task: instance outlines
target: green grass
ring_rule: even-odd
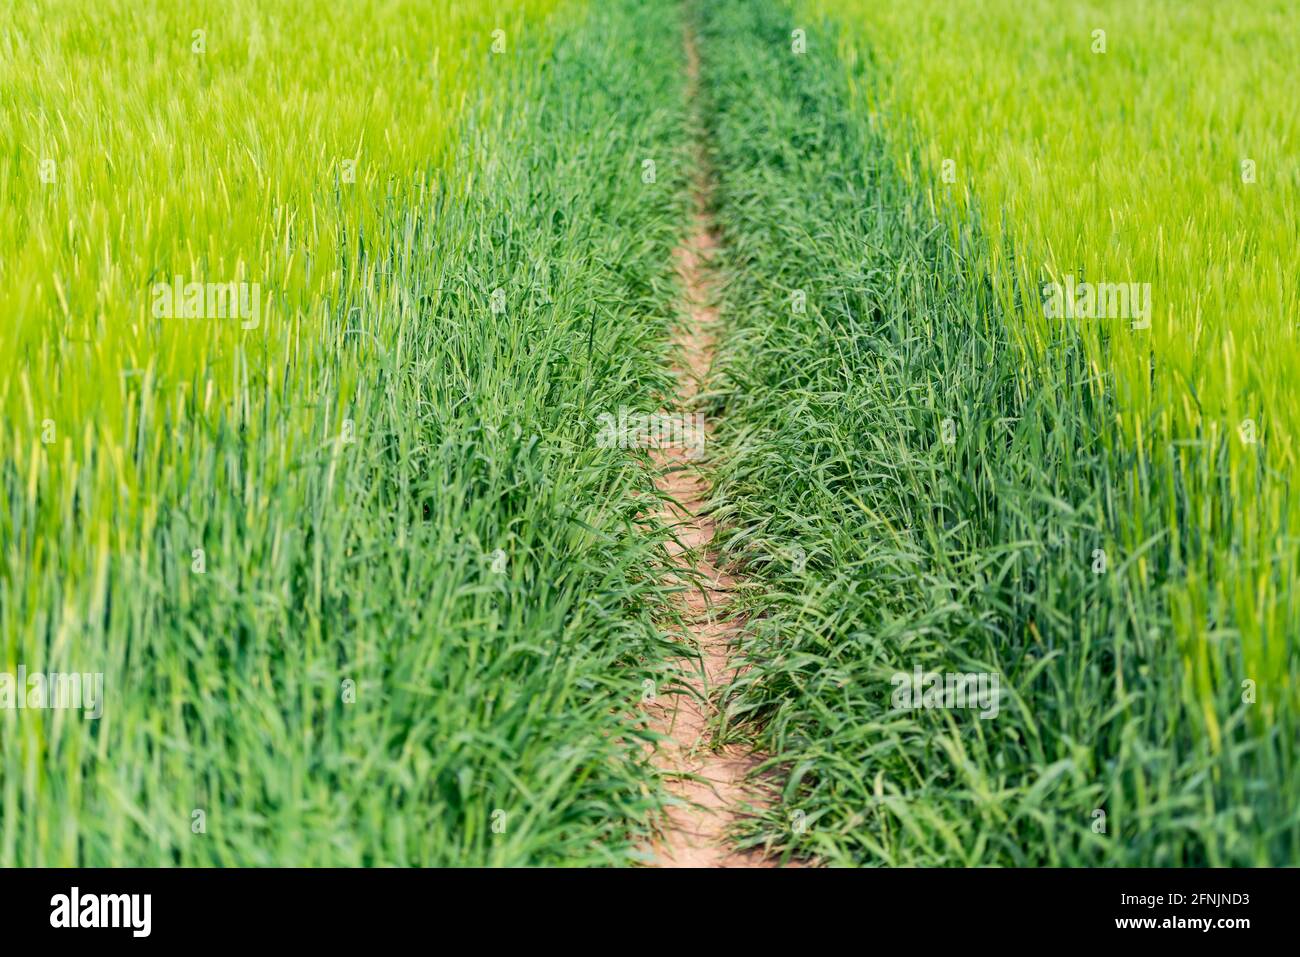
[[[1269,720],[1275,698],[1298,693],[1294,668],[1300,609],[1290,585],[1296,579],[1300,501],[1291,493],[1300,411],[1295,388],[1300,287],[1295,251],[1300,225],[1300,117],[1276,105],[1297,98],[1300,31],[1291,5],[1264,0],[1235,3],[1103,0],[1063,4],[1043,0],[984,0],[951,8],[922,2],[806,4],[800,16],[827,13],[845,25],[836,48],[848,63],[863,55],[880,66],[855,97],[856,109],[880,115],[906,168],[946,214],[980,214],[990,275],[1017,340],[1035,355],[1056,332],[1035,299],[1017,304],[1015,291],[1070,274],[1096,281],[1149,283],[1153,294],[1149,330],[1119,319],[1086,319],[1071,323],[1115,401],[1114,442],[1140,451],[1147,472],[1134,480],[1167,485],[1153,497],[1185,497],[1191,515],[1164,514],[1158,524],[1123,529],[1123,546],[1137,551],[1145,537],[1166,530],[1180,565],[1167,597],[1198,704],[1195,720],[1215,748],[1220,744],[1219,690],[1239,669],[1266,690],[1257,713]],[[1216,648],[1225,632],[1242,669],[1226,668]],[[1194,449],[1205,446],[1215,461],[1211,475]],[[951,184],[939,175],[944,158],[955,163]]]
[[[731,556],[754,576],[745,599],[752,620],[742,649],[750,668],[731,688],[727,726],[767,750],[784,786],[781,803],[747,831],[747,838],[839,863],[902,865],[1102,865],[1283,864],[1295,861],[1300,834],[1292,633],[1266,621],[1266,639],[1283,649],[1263,672],[1224,606],[1192,608],[1208,632],[1198,638],[1212,681],[1196,681],[1185,665],[1189,563],[1205,555],[1256,570],[1286,597],[1289,565],[1254,566],[1250,550],[1227,530],[1243,518],[1226,450],[1209,437],[1184,439],[1176,452],[1155,459],[1119,425],[1133,410],[1095,343],[1061,326],[1027,355],[1018,316],[1039,291],[990,274],[990,242],[974,202],[961,216],[937,205],[909,167],[908,127],[862,107],[888,80],[869,52],[841,61],[836,34],[823,23],[798,23],[788,10],[731,0],[702,7],[702,59],[714,140],[730,326],[714,408],[720,420],[714,504]],[[997,717],[985,721],[966,710],[902,710],[891,707],[893,673],[925,671],[997,673],[1005,694]],[[808,30],[807,53],[791,52],[794,27]],[[1258,680],[1256,704],[1243,703],[1241,681]],[[1219,729],[1214,739],[1201,731],[1207,707]],[[1276,543],[1293,563],[1294,539]]]
[[[715,176],[726,331],[708,407],[715,420],[712,507],[748,622],[718,731],[768,753],[781,800],[740,829],[739,840],[836,865],[1288,865],[1300,853],[1295,465],[1296,117],[1281,115],[1298,35],[1277,4],[1074,4],[988,0],[957,9],[918,5],[535,1],[185,4],[1,2],[9,28],[0,44],[0,355],[13,372],[0,382],[0,671],[104,672],[103,714],[0,708],[0,865],[613,865],[637,862],[666,801],[639,708],[646,680],[672,687],[675,625],[648,456],[599,446],[599,415],[659,410],[673,386],[668,340],[678,306],[672,251],[690,222],[693,108],[685,103],[684,16],[700,37],[703,140]],[[1099,280],[1153,283],[1153,327],[1044,321],[1038,283],[1074,270]],[[999,713],[894,707],[894,675],[915,669],[998,675]],[[258,283],[257,321],[156,316],[153,284],[181,280]],[[1108,28],[1108,53],[1090,53],[1092,23]],[[1257,161],[1257,183],[1240,181],[1241,156]]]
[[[645,461],[595,444],[597,411],[653,405],[668,380],[663,354],[671,302],[670,251],[683,218],[680,24],[621,2],[595,5],[310,5],[296,10],[251,1],[182,14],[168,3],[92,12],[59,3],[14,21],[0,64],[8,107],[0,134],[2,353],[18,374],[1,386],[0,657],[4,667],[105,673],[103,719],[58,711],[0,712],[0,865],[268,865],[625,863],[662,800],[632,715],[646,678],[668,654],[652,616],[664,593],[651,572],[661,531],[634,523],[650,483]],[[149,285],[175,272],[204,281],[259,280],[269,301],[258,325],[150,316]],[[60,160],[55,184],[38,182],[36,160],[47,151]],[[190,24],[209,28],[206,55],[190,53]],[[339,157],[359,158],[355,183],[342,180]],[[657,159],[657,183],[642,183],[643,159]],[[491,53],[494,28],[505,29],[506,51]]]

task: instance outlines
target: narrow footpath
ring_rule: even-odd
[[[665,689],[647,709],[652,729],[667,738],[654,756],[679,804],[669,810],[663,831],[652,849],[657,867],[755,867],[776,866],[757,852],[741,852],[730,846],[725,833],[747,806],[761,807],[767,803],[760,788],[748,779],[761,758],[737,746],[713,747],[710,724],[716,715],[718,693],[731,681],[731,644],[744,622],[728,612],[735,581],[714,564],[714,522],[701,512],[711,490],[689,448],[666,447],[653,450],[659,474],[655,485],[675,503],[660,509],[660,517],[673,528],[678,541],[669,543],[669,558],[676,567],[693,570],[692,577],[682,576],[677,597],[687,629],[684,639],[698,647],[700,658],[677,661],[681,676],[678,689]],[[677,389],[671,415],[691,416],[709,377],[715,351],[719,320],[711,262],[718,248],[718,238],[709,212],[713,185],[706,152],[701,144],[696,155],[692,229],[674,255],[682,292],[684,319],[676,329]],[[687,95],[695,110],[694,127],[703,128],[698,116],[699,59],[695,39],[688,29],[686,37]],[[705,423],[706,446],[713,423]]]

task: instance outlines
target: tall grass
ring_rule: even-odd
[[[799,21],[787,10],[732,1],[702,7],[702,62],[716,152],[730,328],[715,405],[720,423],[714,507],[730,554],[750,575],[743,672],[731,689],[725,725],[730,734],[755,736],[783,783],[782,800],[746,836],[837,863],[957,865],[1151,865],[1291,863],[1300,843],[1293,651],[1265,670],[1221,608],[1195,608],[1212,632],[1196,646],[1186,632],[1190,554],[1261,575],[1259,587],[1291,602],[1285,565],[1265,570],[1242,540],[1221,530],[1249,514],[1233,490],[1228,451],[1204,437],[1152,459],[1149,441],[1130,441],[1120,423],[1132,413],[1132,392],[1115,385],[1108,343],[1058,325],[1029,352],[1022,320],[1039,287],[991,273],[1004,249],[974,201],[956,214],[930,196],[903,126],[865,106],[889,78],[865,45],[846,63],[830,26]],[[999,675],[1003,697],[997,715],[983,720],[972,710],[896,706],[894,675],[923,671]],[[1290,633],[1264,621],[1268,641],[1290,650]],[[1185,667],[1191,646],[1212,663],[1202,672]],[[793,28],[807,29],[806,53],[792,51]],[[1207,707],[1214,713],[1215,737],[1200,723]],[[1242,694],[1245,679],[1257,681],[1258,697]]]
[[[12,372],[0,386],[1,668],[105,673],[104,716],[97,722],[68,711],[0,711],[0,862],[6,865],[595,863],[627,860],[660,798],[630,714],[662,640],[649,618],[661,590],[650,574],[659,533],[636,522],[636,493],[651,489],[643,463],[594,444],[596,411],[651,402],[668,381],[661,359],[681,183],[677,172],[679,44],[673,17],[638,18],[630,4],[246,3],[9,6],[0,66],[5,108],[0,124],[0,350]],[[260,322],[155,318],[150,285],[170,278],[261,283]],[[660,158],[657,184],[641,182],[644,158]],[[45,158],[55,160],[53,183],[38,177]]]
[[[1295,389],[1300,288],[1295,239],[1300,233],[1300,118],[1277,105],[1300,94],[1294,63],[1300,58],[1300,27],[1289,5],[1260,0],[1236,4],[1099,1],[1071,4],[993,0],[950,7],[921,3],[831,5],[813,0],[802,15],[830,14],[847,26],[838,48],[850,64],[861,55],[879,64],[879,80],[855,90],[861,110],[875,113],[901,133],[895,140],[911,177],[951,214],[981,216],[988,270],[1032,363],[1058,331],[1033,298],[1021,306],[1014,291],[1071,275],[1095,281],[1151,283],[1153,306],[1149,330],[1112,318],[1069,322],[1097,368],[1097,388],[1111,391],[1117,413],[1107,441],[1137,451],[1136,494],[1181,505],[1150,525],[1121,516],[1114,533],[1135,556],[1154,535],[1172,562],[1168,598],[1197,721],[1216,748],[1222,743],[1222,688],[1248,678],[1260,688],[1259,718],[1269,722],[1281,696],[1297,700],[1296,649],[1300,612],[1295,593],[1300,503],[1290,489],[1300,425],[1300,398]],[[955,162],[955,183],[941,179],[943,160]]]

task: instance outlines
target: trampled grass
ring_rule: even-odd
[[[662,389],[670,249],[679,218],[679,34],[671,17],[638,24],[629,4],[243,4],[44,4],[34,13],[11,6],[0,66],[5,102],[0,128],[0,354],[4,354],[0,598],[3,668],[104,674],[103,718],[8,707],[0,714],[0,864],[442,864],[624,861],[659,799],[628,720],[660,633],[648,621],[659,587],[649,575],[657,532],[637,526],[634,492],[651,488],[642,463],[593,443],[597,411],[650,403]],[[257,283],[257,309],[222,318],[157,314],[154,283]],[[642,182],[644,158],[660,158],[657,183]]]
[[[1020,284],[996,274],[1000,234],[984,227],[1003,210],[936,202],[908,142],[907,114],[871,114],[872,96],[893,87],[865,29],[841,41],[822,23],[802,23],[789,11],[731,2],[707,7],[702,47],[717,147],[719,202],[731,279],[724,309],[733,322],[717,404],[722,447],[715,501],[734,559],[752,575],[746,673],[733,686],[727,722],[736,734],[755,729],[785,783],[782,802],[751,835],[834,863],[1154,865],[1294,862],[1298,843],[1294,634],[1289,622],[1294,541],[1277,538],[1278,566],[1261,565],[1247,530],[1266,527],[1255,499],[1235,494],[1244,458],[1208,436],[1151,435],[1132,391],[1118,386],[1108,359],[1118,332],[1106,339],[1060,324],[1027,351],[1024,301],[1037,304],[1039,274]],[[999,678],[997,715],[898,701],[895,680],[917,670]],[[1262,613],[1246,621],[1230,600],[1208,603],[1230,569],[1251,577]],[[1287,503],[1285,479],[1260,471],[1261,502]],[[1017,209],[1053,225],[1052,208]],[[979,102],[977,82],[952,92]]]

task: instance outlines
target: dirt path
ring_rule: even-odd
[[[695,568],[696,582],[680,579],[685,586],[677,596],[688,629],[684,639],[699,646],[703,669],[694,660],[681,660],[681,689],[666,689],[647,710],[651,727],[668,738],[656,753],[655,761],[669,779],[669,790],[684,803],[670,810],[664,831],[652,849],[657,866],[686,867],[753,867],[774,866],[757,853],[741,853],[728,846],[724,833],[745,804],[760,806],[766,803],[760,790],[746,780],[760,758],[737,747],[713,748],[708,722],[716,715],[716,694],[731,678],[730,645],[743,622],[727,612],[734,581],[714,564],[714,522],[700,511],[711,489],[688,448],[668,447],[654,450],[654,458],[661,471],[655,484],[678,504],[660,509],[660,517],[672,526],[681,544],[669,542],[669,558],[677,568]],[[683,293],[686,316],[676,332],[678,388],[671,414],[690,417],[712,366],[719,315],[713,300],[714,282],[709,263],[717,248],[717,235],[709,214],[712,180],[702,148],[697,159],[692,232],[674,255]],[[699,64],[694,38],[688,31],[686,41],[688,98],[693,103],[697,96]],[[704,423],[706,445],[712,424]]]

